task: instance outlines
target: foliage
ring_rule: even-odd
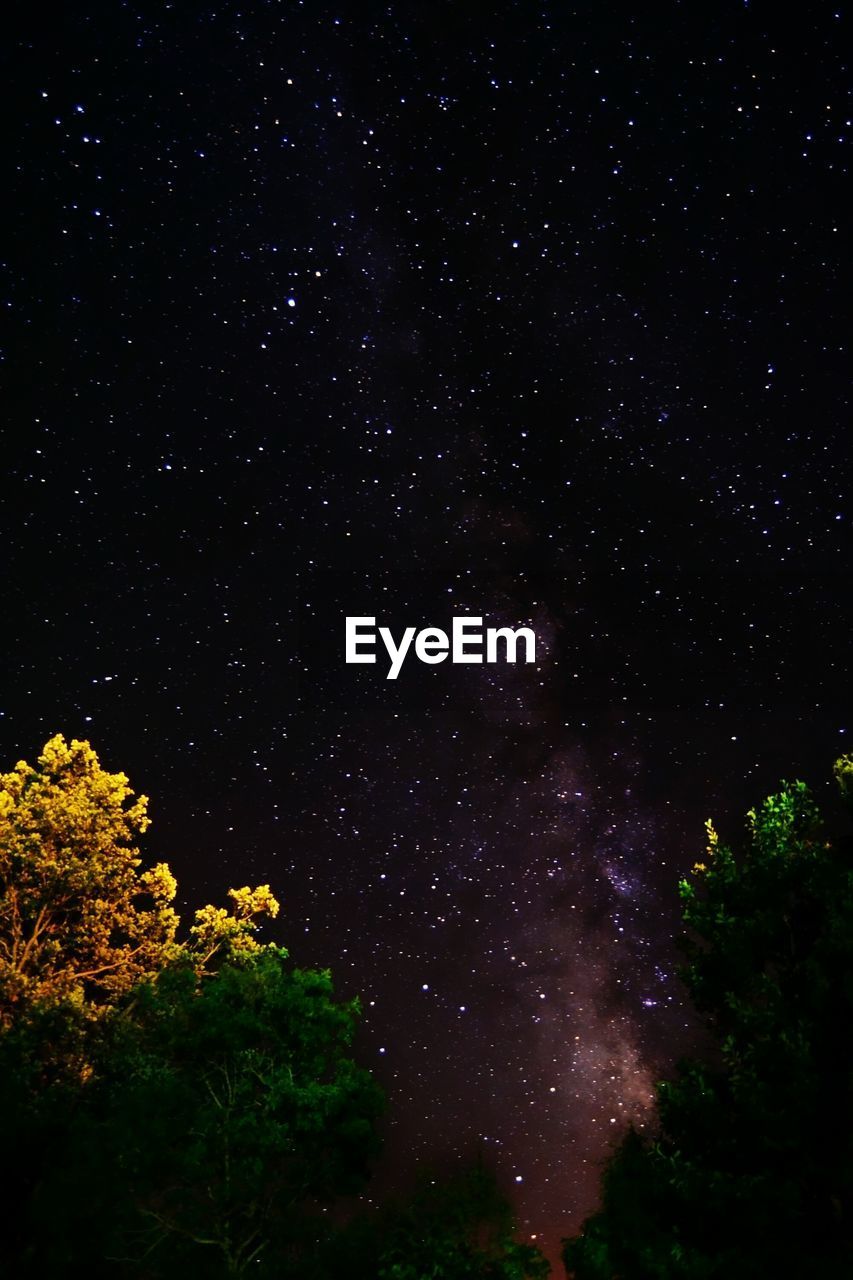
[[[511,1209],[492,1176],[481,1164],[443,1180],[423,1173],[410,1200],[386,1206],[376,1217],[356,1219],[334,1243],[332,1251],[338,1261],[327,1264],[322,1274],[336,1280],[544,1280],[551,1269],[536,1247],[515,1241]]]
[[[853,755],[848,754],[839,758],[835,763],[833,772],[840,791],[843,798],[849,807],[853,808]]]
[[[206,977],[200,984],[192,967],[174,968],[138,991],[132,1015],[116,1018],[101,1047],[97,1075],[65,1136],[63,1158],[44,1180],[38,1211],[50,1236],[39,1257],[42,1273],[59,1274],[74,1260],[122,1260],[113,1274],[171,1276],[198,1266],[210,1277],[277,1274],[275,1259],[301,1239],[311,1241],[311,1206],[360,1190],[377,1145],[374,1126],[382,1096],[367,1074],[350,1060],[349,1048],[359,1012],[357,1002],[337,1003],[328,973],[294,969],[281,948],[267,947]],[[81,1255],[81,1223],[87,1222]],[[44,1237],[35,1222],[34,1238]]]
[[[0,1147],[12,1177],[0,1205],[0,1272],[25,1280],[83,1275],[88,1280],[160,1280],[251,1276],[280,1280],[542,1280],[549,1268],[535,1248],[515,1242],[508,1205],[482,1167],[444,1183],[425,1179],[413,1199],[373,1214],[343,1215],[338,1205],[363,1189],[376,1148],[382,1093],[350,1056],[360,1005],[336,999],[329,973],[296,969],[283,948],[258,939],[258,920],[280,909],[268,886],[231,889],[229,908],[202,906],[182,939],[174,906],[176,883],[166,863],[144,871],[136,843],[148,825],[146,797],[133,795],[125,774],[105,772],[88,742],[48,741],[34,768],[22,761],[0,780]]]
[[[105,772],[88,743],[56,736],[47,743],[34,769],[22,759],[11,773],[0,776],[0,1027],[8,1027],[25,1009],[61,1003],[94,1009],[116,999],[164,963],[173,947],[178,920],[172,904],[177,886],[165,863],[142,872],[134,841],[149,825],[146,796],[134,798],[125,774]]]
[[[208,1276],[281,1274],[279,1264],[317,1239],[316,1206],[361,1187],[374,1149],[382,1094],[349,1055],[359,1004],[335,999],[329,973],[295,969],[283,948],[257,940],[258,918],[277,915],[279,905],[267,885],[230,890],[231,910],[206,905],[198,911],[184,941],[178,940],[174,879],[165,863],[145,871],[134,843],[148,825],[146,797],[135,797],[124,774],[106,773],[89,743],[54,737],[32,768],[23,761],[0,780],[0,1146],[15,1177],[2,1203],[0,1271],[18,1276],[63,1275],[161,1277],[201,1273]]]
[[[722,843],[709,822],[707,856],[680,887],[687,930],[685,981],[714,1036],[716,1049],[707,1059],[683,1063],[674,1079],[659,1086],[659,1134],[653,1139],[630,1133],[605,1170],[602,1210],[587,1222],[580,1237],[566,1244],[565,1263],[577,1280],[671,1280],[746,1280],[751,1277],[853,1274],[853,943],[853,861],[849,842],[826,840],[815,805],[804,783],[794,781],[748,814],[746,842],[738,853]],[[842,789],[851,772],[849,757],[835,766]]]
[[[177,943],[176,881],[165,862],[144,870],[135,842],[149,825],[146,796],[135,797],[125,774],[105,772],[89,743],[56,736],[46,743],[35,768],[20,760],[11,773],[0,776],[0,1030],[19,1034],[27,1021],[53,1027],[53,1036],[31,1036],[31,1051],[38,1042],[51,1050],[43,1067],[86,1075],[90,1068],[86,1049],[91,1023],[115,1008],[138,985],[171,964],[190,960],[199,973],[229,956],[249,954],[260,946],[254,936],[258,916],[276,916],[279,907],[268,886],[230,890],[233,912],[207,905],[197,912],[187,943]]]

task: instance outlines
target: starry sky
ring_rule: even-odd
[[[677,880],[702,851],[707,816],[736,838],[744,809],[786,777],[806,777],[822,797],[832,759],[849,745],[850,524],[843,204],[849,127],[841,16],[830,4],[668,3],[646,10],[587,4],[152,4],[73,5],[56,24],[23,5],[6,27],[7,198],[4,205],[3,624],[0,736],[4,769],[57,733],[90,738],[104,762],[152,797],[148,855],[173,864],[186,913],[237,883],[269,881],[284,904],[274,932],[300,963],[332,967],[340,991],[364,999],[360,1052],[391,1095],[386,1152],[374,1193],[405,1180],[414,1163],[489,1153],[516,1203],[523,1230],[549,1250],[594,1206],[600,1162],[628,1120],[648,1121],[652,1084],[696,1035],[676,979]],[[373,615],[396,633],[468,615],[537,631],[535,666],[405,666],[399,679],[343,661],[344,616]]]

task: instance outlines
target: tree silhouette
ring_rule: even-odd
[[[563,1251],[568,1271],[579,1280],[713,1280],[757,1280],[761,1278],[853,1275],[853,854],[849,840],[828,841],[807,786],[794,781],[748,814],[746,840],[737,852],[722,843],[709,822],[707,855],[680,886],[687,934],[685,980],[713,1035],[715,1049],[706,1059],[682,1063],[674,1079],[658,1086],[659,1132],[653,1139],[630,1133],[604,1172],[602,1208]],[[838,760],[834,772],[847,801],[852,796],[853,759]]]
[[[411,1197],[385,1205],[376,1215],[358,1217],[331,1245],[319,1275],[328,1280],[545,1280],[551,1269],[536,1247],[515,1240],[512,1210],[491,1172],[480,1162],[444,1178],[423,1172]]]

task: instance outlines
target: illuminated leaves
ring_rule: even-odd
[[[60,1004],[94,1018],[165,967],[188,959],[199,976],[212,964],[252,955],[260,948],[256,935],[261,917],[275,918],[280,908],[268,885],[230,890],[231,911],[210,905],[197,910],[187,943],[177,942],[179,919],[173,905],[177,890],[176,879],[165,862],[142,871],[136,840],[148,828],[147,797],[135,795],[125,774],[105,771],[90,743],[57,735],[46,744],[34,767],[22,760],[0,780],[0,1029],[28,1015]]]
[[[46,745],[34,768],[22,759],[9,774],[0,776],[0,1027],[30,1009],[68,1001],[84,1006],[92,1015],[163,965],[174,950],[178,918],[172,906],[177,884],[165,863],[141,874],[136,839],[148,828],[147,797],[134,795],[125,774],[106,772],[88,742],[55,736]]]

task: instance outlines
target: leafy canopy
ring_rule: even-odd
[[[19,1017],[62,1005],[77,1008],[85,1018],[93,1018],[170,963],[187,956],[199,970],[225,955],[247,954],[259,945],[253,935],[258,915],[276,916],[279,907],[268,886],[231,890],[232,912],[208,905],[198,911],[187,943],[176,942],[179,918],[173,907],[177,882],[165,862],[143,871],[136,843],[149,825],[146,796],[135,796],[124,773],[106,771],[88,742],[56,736],[48,741],[34,767],[21,759],[11,772],[0,776],[0,1028],[9,1028]]]
[[[361,1189],[378,1146],[375,1127],[384,1099],[367,1071],[354,1064],[349,1051],[359,1015],[358,1001],[336,1001],[329,973],[294,969],[283,949],[272,945],[225,963],[200,979],[191,965],[173,967],[138,989],[132,1010],[113,1019],[95,1054],[95,1074],[62,1132],[61,1157],[44,1172],[30,1233],[42,1242],[38,1256],[44,1274],[63,1274],[70,1260],[123,1259],[123,1274],[171,1278],[198,1267],[205,1276],[283,1276],[282,1259],[307,1247],[326,1227],[320,1206]]]
[[[709,822],[707,853],[680,886],[687,935],[684,980],[713,1038],[707,1053],[682,1064],[674,1078],[658,1086],[659,1131],[653,1138],[630,1133],[604,1172],[602,1209],[565,1248],[566,1265],[577,1280],[734,1280],[853,1274],[853,914],[853,849],[849,838],[827,840],[814,799],[803,782],[791,782],[747,814],[746,840],[737,851],[722,842]],[[844,798],[853,804],[853,757],[837,760],[834,772]]]
[[[277,915],[279,905],[267,885],[231,889],[229,909],[208,905],[198,910],[184,940],[179,940],[174,878],[165,863],[144,871],[136,843],[148,825],[146,797],[134,795],[124,774],[105,771],[88,742],[51,738],[34,767],[23,761],[0,779],[0,1147],[15,1176],[0,1213],[0,1269],[19,1276],[67,1275],[148,1277],[270,1275],[295,1275],[328,1222],[316,1207],[360,1190],[377,1145],[375,1123],[382,1109],[382,1092],[351,1057],[351,1042],[360,1012],[358,1002],[337,1000],[329,973],[296,969],[284,948],[257,940],[258,919]]]

